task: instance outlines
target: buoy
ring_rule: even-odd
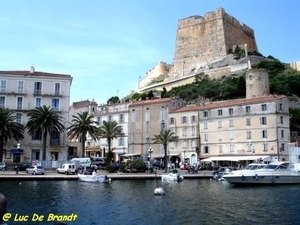
[[[154,193],[154,195],[164,195],[165,193],[164,189],[161,187],[157,187],[159,188],[155,188]]]

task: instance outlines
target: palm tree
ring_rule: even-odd
[[[97,133],[98,127],[97,129],[98,122],[94,121],[93,120],[94,116],[93,115],[89,115],[88,112],[80,112],[82,113],[76,113],[78,114],[72,116],[73,118],[71,122],[71,126],[68,129],[68,138],[71,139],[75,138],[77,139],[79,138],[81,142],[82,156],[83,158],[85,154],[85,147],[86,135],[89,134],[95,142],[98,138]]]
[[[42,156],[43,160],[46,160],[46,156],[47,136],[52,132],[64,132],[65,128],[63,124],[63,118],[64,117],[60,116],[59,112],[55,111],[49,106],[44,105],[37,108],[30,110],[28,114],[29,119],[25,127],[26,128],[28,129],[28,133],[31,135],[42,135],[42,148],[43,154]]]
[[[15,112],[7,108],[0,108],[0,162],[2,162],[3,156],[3,151],[4,143],[6,143],[8,139],[14,139],[17,141],[22,140],[24,137],[24,127],[23,125],[16,122],[14,121],[18,118],[12,114]]]
[[[153,143],[156,144],[162,144],[164,148],[164,160],[165,172],[167,172],[168,155],[167,154],[167,145],[171,142],[177,142],[179,138],[179,137],[174,135],[176,134],[170,130],[164,130],[166,131],[161,130],[159,135],[154,135],[154,138],[152,138]]]
[[[108,153],[107,162],[110,163],[112,158],[112,153],[111,148],[112,140],[115,138],[124,136],[124,134],[122,131],[122,127],[115,121],[103,121],[102,125],[99,128],[99,135],[101,138],[105,138],[107,139],[108,149]]]

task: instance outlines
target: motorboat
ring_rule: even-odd
[[[165,174],[161,175],[161,180],[164,181],[175,181],[179,182],[183,181],[184,177],[178,173],[168,173],[170,174]]]
[[[111,182],[111,178],[109,178],[105,175],[106,176],[102,175],[99,175],[95,172],[93,172],[92,175],[90,175],[78,174],[78,177],[80,181],[87,182],[91,182],[95,183],[96,182],[105,183],[109,183]]]
[[[233,184],[271,184],[300,184],[300,174],[294,168],[292,163],[287,161],[282,161],[278,162],[273,162],[262,167],[257,169],[246,169],[232,172],[228,174],[223,175],[224,179]]]

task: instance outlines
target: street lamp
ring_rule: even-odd
[[[149,155],[149,165],[148,172],[151,173],[151,153],[153,153],[152,147],[149,147],[148,151]]]
[[[19,151],[20,147],[20,143],[17,143],[17,148]]]

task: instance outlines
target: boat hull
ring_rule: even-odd
[[[164,181],[174,181],[178,182],[183,181],[184,177],[179,174],[169,173],[170,174],[162,175],[161,176],[161,180]]]
[[[271,184],[275,185],[280,184],[300,184],[300,175],[297,173],[268,173],[262,173],[256,172],[258,173],[230,174],[224,175],[223,178],[225,179],[229,182],[233,184],[251,184],[255,185],[264,184]]]
[[[85,175],[79,174],[78,177],[80,181],[85,182],[89,182],[94,183],[99,182],[101,183],[110,182],[110,178],[108,178],[108,179],[103,176],[97,175]]]

